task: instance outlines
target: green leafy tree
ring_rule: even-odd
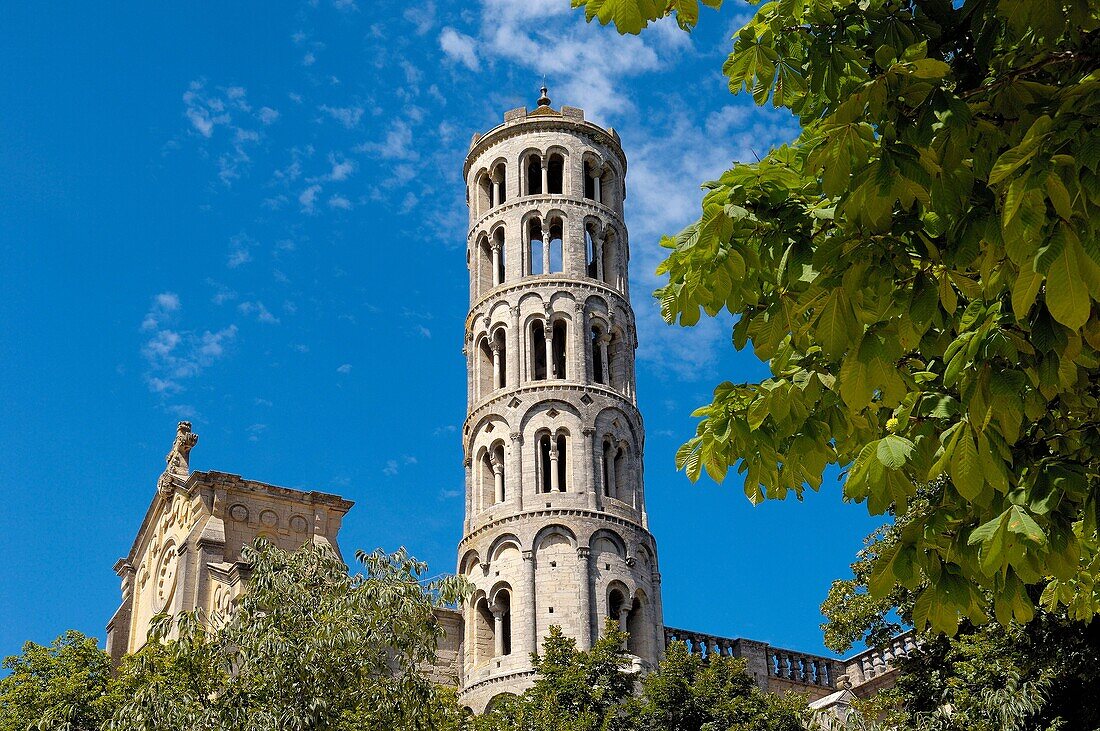
[[[457,728],[462,719],[452,696],[438,688],[420,671],[434,660],[437,642],[443,631],[435,618],[434,609],[459,599],[465,586],[455,577],[425,583],[420,578],[426,567],[403,552],[358,554],[366,573],[353,576],[329,548],[308,544],[296,552],[285,552],[261,541],[242,554],[251,566],[249,585],[232,614],[224,618],[192,613],[157,620],[152,642],[123,665],[119,681],[129,699],[115,714],[111,727],[120,731],[195,728],[241,731],[280,729],[311,729],[316,730]]]
[[[715,656],[706,661],[689,653],[684,643],[672,643],[657,671],[643,678],[640,697],[627,705],[628,728],[647,731],[651,729],[662,731],[803,731],[808,715],[805,699],[795,695],[780,696],[761,691],[747,672],[744,659]]]
[[[733,344],[769,361],[772,376],[758,383],[721,383],[699,415],[698,433],[677,452],[677,463],[695,481],[704,471],[719,483],[734,465],[752,502],[818,489],[828,464],[847,468],[843,494],[875,514],[908,515],[921,484],[939,481],[943,487],[920,521],[909,521],[894,548],[876,557],[869,588],[883,597],[896,585],[922,588],[912,611],[915,625],[954,633],[960,621],[1028,621],[1036,611],[1030,587],[1046,586],[1040,604],[1088,621],[1099,608],[1100,447],[1100,245],[1097,231],[1100,177],[1100,5],[1081,0],[782,0],[765,3],[738,33],[724,70],[731,89],[799,115],[801,136],[755,163],[737,165],[705,187],[700,220],[662,243],[670,252],[658,270],[668,281],[657,293],[666,320],[688,326],[725,309],[735,317]],[[677,3],[578,0],[589,16],[617,22],[624,33],[639,30],[625,6],[645,16],[676,11]]]
[[[863,723],[868,728],[934,729],[977,731],[1078,729],[1092,731],[1100,728],[1100,700],[1093,691],[1100,669],[1100,618],[1086,624],[1070,619],[1065,611],[1050,612],[1040,609],[1029,623],[975,625],[964,621],[954,638],[928,632],[921,636],[919,650],[906,659],[895,661],[898,671],[896,684],[867,708],[862,717],[874,719],[882,712],[887,716],[885,725]],[[885,600],[869,595],[868,584],[874,559],[899,541],[905,526],[890,526],[873,533],[859,559],[853,565],[853,579],[835,582],[822,608],[829,622],[823,627],[828,647],[842,653],[864,637],[869,645],[877,644],[910,620],[919,590],[897,589]]]
[[[504,697],[474,723],[477,731],[600,731],[619,728],[621,704],[631,695],[637,677],[629,671],[630,662],[624,650],[626,636],[614,621],[609,621],[603,634],[589,650],[578,650],[574,639],[564,635],[559,626],[552,626],[543,643],[542,652],[532,654],[537,675],[534,685],[521,696]]]
[[[0,680],[0,731],[91,731],[99,728],[112,714],[119,701],[119,695],[111,689],[111,659],[97,645],[96,640],[71,629],[59,637],[48,647],[29,642],[23,645],[22,654],[5,658],[2,666],[11,673]]]

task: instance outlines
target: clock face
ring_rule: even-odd
[[[176,580],[176,574],[177,558],[174,544],[168,543],[162,550],[160,560],[156,574],[153,595],[153,608],[155,612],[160,612],[168,605],[174,593]]]

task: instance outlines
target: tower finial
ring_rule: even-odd
[[[551,101],[547,94],[547,88],[544,84],[540,89],[541,95],[537,101],[538,107],[550,107]]]

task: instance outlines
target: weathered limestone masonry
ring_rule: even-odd
[[[653,667],[664,653],[662,609],[655,540],[647,529],[642,463],[644,430],[634,391],[635,322],[627,291],[628,236],[623,220],[626,162],[617,134],[586,121],[580,108],[552,108],[544,90],[536,108],[507,111],[502,125],[473,138],[464,168],[470,217],[467,251],[471,302],[464,341],[468,367],[468,415],[462,432],[466,470],[466,515],[457,568],[477,589],[465,606],[460,700],[479,713],[500,693],[521,693],[534,679],[530,656],[554,624],[587,649],[603,629],[606,617],[615,618],[630,634],[628,649],[639,668]]]
[[[189,472],[188,456],[197,439],[189,422],[179,422],[175,444],[166,459],[168,467],[158,480],[157,491],[128,555],[117,562],[114,569],[122,581],[122,603],[107,626],[107,651],[116,662],[145,645],[151,618],[163,610],[174,614],[199,608],[227,613],[247,577],[248,565],[240,560],[241,548],[261,536],[284,550],[295,550],[308,541],[329,546],[339,553],[336,538],[342,518],[354,503],[333,495],[314,491],[308,492],[275,486],[220,472]]]

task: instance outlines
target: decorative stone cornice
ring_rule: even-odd
[[[544,519],[552,518],[556,519],[573,517],[593,519],[634,530],[648,538],[651,550],[655,550],[655,541],[649,531],[638,522],[630,520],[604,512],[580,508],[544,508],[535,510],[526,510],[508,515],[481,525],[464,536],[458,545],[460,554],[484,534],[506,525],[519,522],[537,522]]]
[[[502,142],[515,137],[540,132],[555,132],[578,133],[588,137],[594,142],[609,149],[616,155],[625,175],[627,168],[627,161],[620,144],[612,133],[593,123],[582,119],[575,119],[562,115],[528,116],[518,120],[505,122],[489,130],[474,142],[467,154],[463,167],[463,179],[467,180],[474,161],[491,148]]]
[[[624,223],[619,213],[611,207],[592,199],[563,194],[536,194],[519,196],[492,207],[473,222],[469,229],[467,237],[469,246],[481,233],[489,233],[486,228],[493,229],[499,222],[496,217],[503,218],[504,213],[519,208],[525,209],[540,208],[540,203],[556,209],[580,208],[582,218],[586,213],[604,217],[607,223],[615,227],[619,235],[626,241],[627,231]]]

